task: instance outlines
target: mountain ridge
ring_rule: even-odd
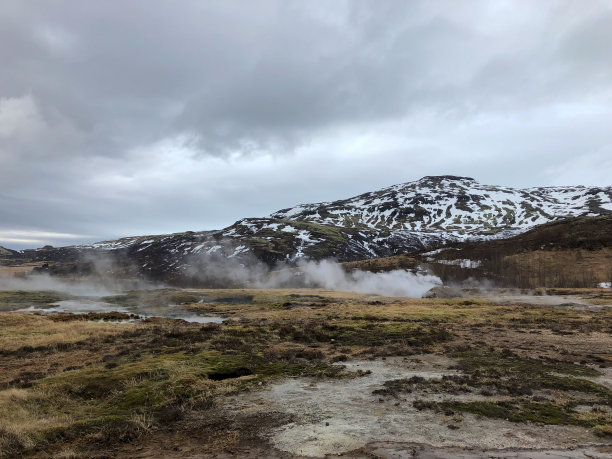
[[[239,264],[262,262],[272,267],[279,263],[293,263],[301,259],[333,258],[345,262],[411,253],[455,242],[500,239],[511,237],[548,222],[570,217],[592,217],[612,214],[612,187],[539,187],[520,189],[482,184],[470,177],[446,175],[424,177],[419,180],[395,185],[341,200],[299,205],[274,212],[266,217],[244,218],[221,230],[130,237],[84,245],[21,251],[22,255],[35,260],[71,260],[85,254],[111,253],[133,262],[144,275],[156,278],[181,277],[208,264],[231,260]]]

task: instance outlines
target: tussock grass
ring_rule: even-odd
[[[404,299],[306,289],[265,290],[251,289],[226,290],[166,289],[145,292],[133,291],[112,300],[121,305],[144,301],[147,305],[181,304],[196,311],[215,311],[231,318],[222,324],[197,324],[167,319],[148,320],[138,324],[115,324],[11,313],[0,314],[0,368],[5,372],[4,390],[0,390],[0,450],[15,455],[44,451],[52,455],[77,454],[137,440],[175,425],[189,425],[221,414],[224,398],[241,391],[256,390],[279,378],[302,376],[329,378],[356,377],[332,362],[368,357],[436,352],[456,356],[463,379],[437,382],[437,392],[487,389],[511,399],[511,405],[480,406],[460,405],[445,408],[459,411],[503,413],[522,422],[530,417],[585,426],[607,426],[595,414],[573,413],[572,402],[608,404],[609,392],[588,379],[600,374],[594,367],[574,363],[582,359],[604,366],[611,315],[609,311],[578,311],[550,307],[498,306],[481,299]],[[565,393],[563,403],[529,399],[529,393],[545,390]],[[562,341],[577,355],[556,354],[542,359],[544,350]],[[589,336],[588,351],[578,351],[581,340],[572,333]],[[386,390],[403,390],[425,382],[411,381]],[[569,330],[572,334],[555,334],[554,330]],[[503,351],[502,345],[518,351]],[[227,435],[241,436],[228,430]]]
[[[9,314],[0,314],[0,328],[2,332],[0,336],[0,352],[14,351],[20,349],[31,350],[35,348],[52,347],[63,344],[68,344],[88,340],[98,340],[115,335],[124,331],[139,326],[131,324],[120,324],[121,329],[115,324],[91,322],[56,322],[49,317],[11,313]]]

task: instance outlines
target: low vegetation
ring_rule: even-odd
[[[608,427],[611,421],[609,416],[597,413],[582,413],[572,412],[571,408],[552,402],[536,402],[525,399],[516,399],[507,401],[484,401],[462,402],[457,401],[437,402],[415,402],[415,408],[420,409],[432,409],[451,414],[455,411],[466,412],[491,418],[507,420],[513,422],[531,422],[552,425],[573,425],[585,427],[597,427],[597,432],[602,432],[604,427]]]
[[[54,291],[19,290],[14,291],[0,291],[0,311],[9,311],[23,307],[34,306],[44,306],[69,298],[66,294]]]
[[[389,381],[381,390],[381,396],[395,396],[423,389],[451,397],[446,401],[416,403],[417,408],[475,414],[518,422],[577,425],[602,436],[609,435],[610,414],[598,409],[612,404],[611,392],[597,381],[610,365],[610,310],[569,310],[563,308],[495,305],[483,299],[402,299],[315,290],[195,290],[162,289],[130,292],[105,299],[121,308],[179,306],[199,314],[215,313],[228,319],[221,324],[202,324],[159,318],[140,320],[126,313],[59,314],[37,315],[0,313],[0,449],[4,455],[99,456],[127,455],[134,444],[178,441],[174,431],[197,434],[201,454],[251,441],[265,421],[237,420],[224,409],[228,400],[239,392],[260,390],[280,378],[304,376],[319,378],[360,378],[360,373],[346,371],[341,362],[350,359],[370,359],[433,353],[454,358],[456,375],[433,380],[415,379]],[[16,305],[16,298],[30,297],[23,305],[57,301],[51,292],[2,292],[0,305]],[[475,401],[452,400],[452,395],[462,393],[482,394],[486,399]],[[271,415],[267,423],[282,422]],[[577,410],[584,405],[593,410]]]

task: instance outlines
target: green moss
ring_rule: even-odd
[[[602,375],[598,371],[586,366],[558,361],[522,358],[510,352],[469,351],[455,355],[460,358],[458,368],[471,376],[467,382],[473,386],[492,386],[514,395],[530,394],[533,390],[548,389],[597,395],[603,403],[612,403],[612,391],[602,386],[580,377],[590,377]]]
[[[51,304],[69,298],[69,295],[60,292],[41,290],[16,290],[14,291],[0,291],[0,309],[6,310],[15,307],[23,307],[26,305],[38,305]]]
[[[475,351],[461,352],[454,355],[460,359],[459,368],[465,372],[472,373],[476,371],[495,372],[501,372],[506,375],[511,374],[525,375],[538,374],[548,372],[560,373],[577,376],[600,376],[601,372],[586,366],[559,361],[524,358],[510,352],[499,352],[481,351]]]
[[[241,376],[251,375],[259,381],[281,376],[337,376],[343,369],[321,363],[303,363],[271,362],[266,360],[262,353],[254,353],[231,351],[204,350],[196,353],[181,352],[164,354],[157,356],[146,356],[137,362],[121,361],[114,368],[107,368],[101,365],[72,371],[59,375],[39,380],[34,387],[44,392],[70,398],[76,404],[70,409],[75,415],[87,418],[105,416],[123,416],[136,411],[158,410],[178,399],[196,399],[208,394],[207,391],[216,384],[228,386],[246,386],[239,380]],[[210,379],[213,386],[207,385],[205,390],[198,382]]]
[[[600,385],[584,379],[568,377],[561,377],[553,375],[544,375],[533,378],[533,379],[540,388],[555,389],[565,391],[573,391],[592,394],[599,395],[605,400],[612,405],[612,391]]]
[[[565,408],[556,404],[547,402],[545,403],[534,402],[525,400],[511,401],[491,402],[485,401],[463,402],[441,402],[436,405],[442,410],[453,410],[467,412],[492,418],[504,419],[513,422],[531,422],[552,425],[557,425],[561,424],[587,427],[591,427],[606,422],[605,417],[597,418],[584,418],[575,413],[570,412]]]

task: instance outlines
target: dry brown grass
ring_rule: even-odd
[[[43,432],[72,422],[72,416],[59,409],[69,401],[64,397],[53,397],[54,406],[52,412],[49,411],[48,397],[43,393],[30,390],[18,389],[7,389],[0,392],[0,432],[7,434],[10,438],[0,439],[0,457],[2,457],[2,449],[9,449],[5,454],[10,457],[13,452],[17,453],[21,450],[25,450],[35,447],[39,441],[36,437],[36,432]]]
[[[516,273],[518,285],[529,285],[533,287],[547,286],[551,287],[572,286],[593,286],[601,282],[610,282],[612,278],[612,248],[607,247],[597,250],[568,249],[548,251],[542,250],[519,253],[505,257],[502,261],[505,271],[511,271]]]
[[[377,272],[383,272],[401,269],[415,269],[419,263],[417,259],[406,255],[398,255],[396,256],[388,257],[342,263],[340,264],[346,271],[359,270]]]
[[[12,278],[16,276],[22,276],[27,274],[31,272],[34,267],[40,267],[42,263],[22,263],[24,264],[6,265],[0,265],[0,277],[8,278]]]
[[[56,322],[46,317],[13,313],[2,313],[0,317],[0,328],[2,332],[0,336],[0,350],[7,351],[16,350],[28,346],[33,348],[53,346],[60,344],[74,343],[86,340],[105,338],[139,326],[132,324],[117,324],[90,322]]]

